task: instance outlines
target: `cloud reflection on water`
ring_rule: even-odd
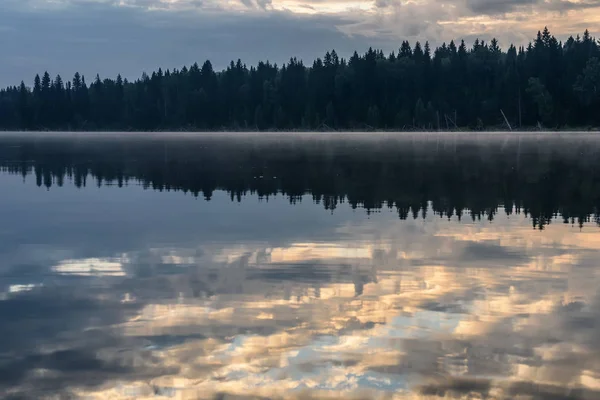
[[[383,202],[374,214],[352,209],[349,203],[337,203],[334,215],[307,196],[293,205],[279,194],[260,204],[252,194],[239,203],[229,201],[227,193],[211,189],[211,202],[199,201],[180,192],[145,191],[140,186],[89,186],[76,191],[72,186],[40,188],[16,175],[0,175],[2,181],[0,246],[0,390],[8,396],[34,398],[68,395],[85,398],[308,398],[591,399],[600,397],[600,307],[598,262],[600,233],[596,224],[564,225],[559,217],[540,231],[522,214],[504,215],[501,208],[492,222],[422,213],[423,219],[398,220],[398,210],[387,211]],[[568,209],[568,197],[547,210]],[[447,192],[440,193],[441,210]],[[530,193],[523,183],[523,199]],[[402,184],[395,194],[402,200]]]
[[[101,286],[86,280],[86,293],[79,295],[103,305],[86,310],[90,320],[60,334],[74,335],[80,330],[93,328],[94,334],[85,333],[79,340],[82,349],[95,341],[99,345],[82,354],[72,353],[78,342],[45,343],[44,354],[23,361],[27,377],[22,381],[33,389],[52,379],[47,376],[64,374],[65,387],[75,395],[96,398],[156,397],[212,398],[219,393],[238,396],[278,397],[413,398],[559,398],[592,399],[600,395],[599,313],[598,276],[592,261],[597,258],[599,234],[596,228],[553,224],[543,231],[533,231],[525,218],[498,219],[494,222],[459,223],[432,217],[422,221],[388,219],[381,217],[339,225],[330,241],[310,243],[310,238],[283,246],[247,242],[199,244],[197,248],[156,248],[135,250],[123,258],[122,272]],[[90,363],[91,379],[61,369],[45,358]],[[9,298],[8,302],[42,295],[45,289],[34,289]],[[108,303],[121,318],[102,319]],[[140,276],[139,260],[157,268]],[[89,258],[62,264],[89,265]],[[77,292],[70,289],[65,295],[70,301]]]

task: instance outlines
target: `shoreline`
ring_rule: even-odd
[[[42,136],[68,135],[73,136],[113,136],[117,135],[130,136],[161,136],[166,135],[189,136],[207,136],[230,135],[251,136],[256,135],[265,136],[298,135],[346,136],[359,135],[363,136],[374,135],[392,135],[396,136],[435,135],[460,135],[471,136],[482,135],[486,136],[509,135],[550,135],[579,134],[596,135],[600,134],[600,129],[589,130],[579,129],[567,130],[491,130],[473,131],[465,130],[443,131],[399,131],[387,130],[365,131],[352,130],[344,131],[309,131],[311,130],[251,131],[221,130],[215,131],[172,131],[168,130],[160,131],[129,131],[109,130],[81,131],[59,130],[21,131],[0,131],[0,136],[25,136],[29,135]]]

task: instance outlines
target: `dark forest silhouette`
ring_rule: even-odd
[[[186,136],[166,135],[146,137],[87,135],[77,137],[16,135],[0,138],[0,166],[2,171],[27,176],[34,175],[38,186],[50,188],[71,181],[78,187],[89,185],[125,185],[138,181],[146,188],[163,191],[182,191],[210,200],[216,190],[225,190],[235,202],[252,193],[264,199],[277,194],[287,195],[291,204],[299,201],[304,194],[311,194],[314,201],[333,211],[342,201],[374,213],[384,207],[394,208],[402,219],[422,216],[429,212],[445,217],[455,216],[492,220],[501,208],[508,213],[523,213],[531,217],[535,227],[542,228],[558,216],[568,223],[600,222],[600,143],[591,137],[572,139],[565,135],[555,139],[551,134],[518,136],[488,135],[479,139],[457,134],[415,134],[399,138],[394,135],[362,135],[354,137],[318,134],[310,135],[284,134],[275,136],[265,135],[236,136],[233,140],[230,135]]]
[[[437,130],[500,128],[546,127],[551,128],[588,127],[600,125],[600,47],[587,31],[582,35],[560,42],[545,29],[526,47],[510,46],[504,53],[495,39],[488,42],[476,40],[470,49],[465,43],[448,42],[432,50],[428,44],[403,42],[397,52],[386,55],[381,51],[370,49],[362,56],[356,53],[346,60],[331,51],[308,67],[295,58],[280,67],[265,61],[249,68],[239,60],[220,72],[214,71],[210,62],[174,70],[159,70],[132,82],[122,79],[102,79],[97,75],[89,85],[79,72],[66,83],[60,76],[52,78],[48,72],[35,77],[32,89],[24,83],[0,91],[0,129],[9,130],[324,130],[336,129]]]

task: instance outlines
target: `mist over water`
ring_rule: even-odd
[[[204,398],[595,399],[600,397],[600,226],[600,139],[586,134],[247,134],[120,134],[19,134],[0,134],[0,392],[11,398]]]

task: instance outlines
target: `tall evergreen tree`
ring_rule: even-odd
[[[397,52],[387,56],[380,50],[371,48],[361,55],[355,51],[347,61],[334,50],[328,51],[309,66],[294,58],[280,67],[265,60],[249,68],[240,60],[232,61],[224,71],[215,71],[210,61],[177,69],[144,73],[138,80],[128,81],[119,75],[114,79],[101,79],[98,74],[89,88],[84,77],[77,72],[67,84],[59,75],[52,81],[48,72],[35,77],[32,89],[19,85],[0,90],[0,129],[152,130],[289,129],[468,129],[501,128],[506,126],[505,116],[511,126],[522,127],[583,127],[600,125],[598,90],[600,47],[588,31],[561,44],[545,27],[528,46],[509,45],[505,52],[496,38],[488,42],[477,39],[470,47],[464,42],[446,42],[434,49],[426,42],[402,41]]]

